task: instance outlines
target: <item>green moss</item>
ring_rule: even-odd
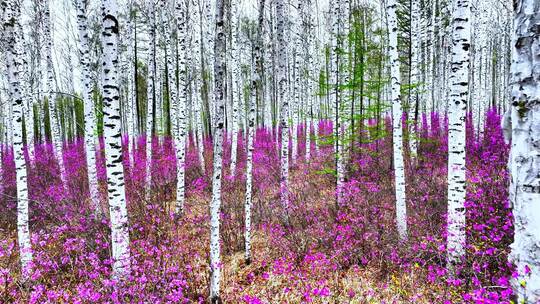
[[[525,117],[528,110],[528,107],[527,109],[525,101],[518,101],[515,105],[517,109],[519,117],[522,118],[524,118]]]

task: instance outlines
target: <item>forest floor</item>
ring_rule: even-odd
[[[398,241],[395,225],[391,136],[357,145],[350,155],[345,200],[338,205],[335,200],[332,147],[323,145],[308,162],[304,161],[305,139],[300,129],[298,159],[291,165],[289,208],[285,211],[279,200],[279,159],[273,136],[264,130],[258,131],[254,157],[253,233],[252,264],[245,265],[243,249],[245,162],[243,139],[239,139],[238,174],[232,177],[225,173],[221,214],[222,300],[226,303],[509,303],[512,294],[509,282],[513,269],[507,262],[508,246],[512,239],[512,219],[507,199],[506,148],[495,112],[487,116],[486,131],[479,137],[469,130],[467,149],[467,254],[455,277],[446,273],[445,227],[446,199],[446,126],[443,117],[432,116],[429,125],[424,118],[418,158],[413,162],[407,154],[406,172],[409,238],[407,242]],[[49,150],[38,151],[30,171],[31,229],[35,263],[31,284],[21,286],[16,241],[16,215],[14,170],[10,153],[3,159],[8,169],[4,174],[5,185],[0,208],[0,303],[178,303],[205,302],[208,294],[209,204],[211,195],[210,176],[199,168],[196,151],[191,145],[187,155],[186,183],[188,192],[185,213],[179,220],[171,212],[175,193],[174,153],[168,139],[160,146],[154,140],[154,149],[159,149],[152,162],[153,186],[148,200],[144,183],[144,140],[140,140],[133,166],[125,155],[132,262],[130,277],[120,286],[111,279],[110,229],[107,218],[96,220],[86,197],[83,141],[67,146],[65,157],[71,182],[68,195],[58,185],[57,168]],[[98,153],[99,177],[103,197],[106,193],[103,156]],[[208,141],[205,149],[206,171],[211,169],[211,145]],[[229,172],[229,140],[225,143],[224,172]],[[320,124],[321,135],[329,134],[333,128],[326,121]]]
[[[246,265],[243,250],[225,255],[223,263],[223,298],[226,303],[353,303],[436,303],[441,297],[450,298],[452,290],[442,282],[425,282],[426,272],[418,266],[386,271],[382,263],[373,263],[360,267],[356,265],[343,269],[336,267],[330,257],[326,257],[313,251],[298,264],[293,257],[297,254],[280,246],[274,246],[267,231],[260,227],[254,232],[252,247],[253,263]],[[333,208],[335,194],[328,185],[327,177],[320,175],[305,176],[297,167],[291,173],[291,185],[304,185],[297,188],[312,191],[318,194],[316,200],[309,201],[312,210]],[[193,200],[194,204],[186,221],[191,223],[190,217],[206,216],[208,212],[208,201],[200,198]],[[321,189],[305,188],[308,178],[312,185],[322,185]],[[193,237],[197,237],[197,229],[193,227],[186,227],[185,231],[193,233]],[[207,232],[201,242],[208,245]],[[202,247],[200,254],[203,255],[208,248]],[[199,260],[203,263],[207,266],[207,261]],[[208,231],[209,225],[204,230]]]

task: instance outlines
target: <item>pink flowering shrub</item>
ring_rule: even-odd
[[[331,139],[332,122],[319,121],[318,147],[311,141],[311,159],[305,160],[306,125],[298,127],[299,156],[291,161],[290,182],[290,207],[285,211],[279,200],[280,141],[275,138],[276,130],[257,129],[253,159],[253,264],[243,263],[246,138],[239,132],[236,174],[229,172],[231,135],[225,136],[222,209],[223,299],[226,303],[333,303],[374,301],[389,303],[509,303],[513,293],[508,285],[514,268],[507,261],[513,230],[511,211],[507,197],[508,174],[506,168],[508,149],[503,140],[498,112],[487,113],[484,131],[478,132],[468,117],[467,156],[467,254],[453,279],[446,272],[446,230],[447,118],[436,113],[422,117],[418,127],[419,144],[418,159],[412,162],[406,149],[406,166],[409,242],[400,243],[396,234],[393,183],[391,121],[387,118],[379,125],[386,136],[376,136],[376,121],[368,120],[369,131],[363,130],[355,142],[351,155],[343,202],[336,204],[333,148]],[[123,152],[130,226],[132,269],[130,277],[124,282],[111,281],[110,228],[108,218],[96,219],[89,203],[83,140],[79,140],[63,145],[68,184],[64,190],[50,144],[37,145],[28,170],[30,198],[30,226],[34,256],[32,281],[21,286],[16,239],[16,190],[13,152],[3,145],[0,208],[0,303],[178,303],[205,302],[208,294],[208,253],[209,225],[208,206],[211,196],[212,144],[209,138],[205,138],[205,169],[200,168],[196,147],[191,136],[185,162],[187,198],[185,214],[180,219],[173,216],[177,164],[171,138],[152,139],[151,188],[146,187],[146,140],[140,136],[131,142],[125,137]],[[106,195],[106,175],[102,138],[97,153],[98,179],[103,210],[107,212]],[[132,164],[128,153],[134,153]]]

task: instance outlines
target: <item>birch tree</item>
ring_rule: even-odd
[[[30,275],[33,256],[30,239],[29,222],[29,209],[27,173],[27,165],[25,160],[23,142],[23,104],[24,102],[20,83],[23,73],[23,67],[21,55],[23,51],[22,38],[19,29],[20,8],[18,2],[13,0],[2,0],[1,5],[3,20],[3,35],[5,40],[6,48],[5,58],[8,77],[8,84],[12,107],[13,141],[17,186],[17,235],[19,248],[19,252],[23,279],[28,280]]]
[[[314,129],[314,136],[313,141],[317,150],[317,131],[318,121],[315,121],[317,109],[318,95],[317,97],[319,83],[318,82],[318,77],[319,67],[317,61],[317,57],[319,50],[315,37],[316,25],[316,14],[314,2],[316,2],[312,0],[307,1],[306,9],[304,13],[304,22],[307,34],[307,44],[305,47],[307,67],[306,68],[309,74],[307,87],[309,104],[308,113],[308,118],[306,121],[306,150],[305,159],[309,162],[313,153],[311,150],[311,141],[312,143],[311,129]]]
[[[471,31],[471,5],[469,0],[460,0],[455,2],[452,17],[452,40],[451,89],[448,107],[449,113],[448,148],[448,226],[447,246],[449,269],[459,262],[465,253],[465,196],[466,192],[465,165],[465,135],[466,131],[465,122],[468,96],[469,66],[470,61],[469,54]]]
[[[31,81],[29,58],[28,52],[24,50],[30,46],[24,46],[21,53],[24,75],[21,82],[21,89],[23,96],[24,103],[23,104],[23,111],[25,124],[26,138],[26,145],[30,162],[31,163],[34,156],[34,124],[33,105],[33,101],[30,83]],[[21,25],[19,23],[19,27],[18,31],[24,33]],[[24,37],[20,38],[24,41]]]
[[[254,53],[254,66],[252,63],[252,74],[251,93],[249,105],[248,120],[248,135],[246,169],[245,219],[245,229],[244,233],[245,241],[245,260],[248,265],[251,263],[251,218],[252,196],[253,166],[253,156],[255,131],[256,105],[257,93],[258,91],[261,98],[262,63],[262,35],[264,24],[264,16],[265,0],[259,0],[258,7],[258,19],[257,38],[255,42]]]
[[[79,36],[79,43],[80,63],[82,67],[82,74],[83,92],[82,96],[84,104],[85,145],[85,152],[87,167],[87,173],[89,189],[92,206],[97,216],[102,216],[102,211],[99,200],[98,182],[96,162],[95,130],[96,126],[96,118],[93,101],[94,87],[92,82],[89,41],[88,22],[86,17],[88,0],[77,0],[76,6],[77,10],[77,20]]]
[[[425,93],[426,99],[425,101],[429,108],[431,112],[435,112],[436,108],[434,105],[435,101],[433,98],[434,86],[433,71],[435,64],[435,58],[434,56],[436,48],[435,38],[436,24],[436,4],[437,0],[432,0],[425,4],[430,5],[429,14],[430,18],[428,27],[427,36],[427,46],[426,51],[427,51],[425,71],[425,87],[426,91]]]
[[[344,47],[344,23],[343,18],[344,2],[343,0],[331,2],[330,11],[332,18],[331,37],[330,68],[331,66],[330,77],[333,114],[333,129],[335,161],[336,171],[336,201],[339,202],[343,199],[345,175],[345,163],[343,145],[344,140],[343,135],[343,131],[344,127],[342,123],[344,122],[343,116],[344,104],[344,90],[340,90],[340,85],[344,76],[343,68],[344,66],[342,62],[345,56],[342,51]]]
[[[274,41],[272,33],[273,33],[273,24],[271,21],[272,18],[267,18],[268,20],[265,27],[269,27],[269,30],[264,30],[263,35],[264,50],[263,54],[264,58],[263,66],[264,76],[263,82],[264,88],[264,125],[270,135],[273,134],[273,116],[272,103],[273,103],[275,94],[274,93],[274,75],[275,65],[273,61],[273,55]],[[272,13],[272,6],[268,5],[270,13]]]
[[[409,108],[412,109],[413,107],[417,108],[418,98],[418,92],[419,70],[418,65],[420,44],[419,41],[419,29],[420,11],[419,13],[420,0],[411,0],[411,53],[410,80],[410,84],[413,86],[409,97]],[[411,115],[409,111],[409,124],[408,122],[409,130],[409,148],[412,160],[416,157],[417,153],[418,144],[416,136],[416,128],[417,124],[416,120],[417,118],[415,113]],[[414,115],[414,117],[410,116]]]
[[[66,174],[63,156],[63,145],[56,103],[56,96],[54,82],[54,70],[52,54],[53,41],[52,39],[50,15],[49,0],[45,0],[42,4],[43,15],[44,47],[44,51],[46,60],[47,86],[47,97],[50,120],[50,125],[52,136],[53,150],[55,158],[57,161],[59,166],[61,179],[63,185],[67,190],[67,185]]]
[[[286,73],[287,62],[286,53],[287,45],[284,34],[285,28],[285,22],[286,18],[285,13],[284,0],[276,0],[275,3],[276,8],[277,24],[276,39],[277,37],[277,49],[280,50],[277,55],[278,75],[278,102],[281,108],[280,115],[281,139],[281,157],[280,195],[282,205],[287,211],[289,203],[288,185],[289,173],[289,125],[288,121],[289,117],[289,99],[287,95],[287,90],[286,86],[287,82]]]
[[[348,102],[350,98],[350,89],[339,89],[340,85],[348,85],[350,80],[349,73],[348,46],[349,12],[349,0],[341,0],[336,5],[339,7],[335,9],[339,17],[337,37],[334,63],[336,64],[335,70],[336,74],[336,82],[335,86],[336,94],[336,142],[337,146],[336,155],[337,160],[336,165],[336,191],[337,201],[341,202],[344,197],[346,168],[347,148],[345,143],[349,137],[349,123]]]
[[[400,89],[401,84],[400,67],[398,52],[398,42],[397,38],[398,34],[398,28],[396,12],[397,6],[396,0],[387,0],[388,35],[389,35],[388,49],[390,61],[391,85],[392,116],[393,144],[393,157],[395,180],[396,214],[398,234],[401,240],[407,240],[407,218],[406,209],[405,186],[405,179],[403,151],[402,109]]]
[[[339,105],[340,101],[339,86],[339,61],[340,55],[339,47],[340,49],[339,40],[339,19],[340,5],[341,1],[332,1],[330,7],[330,13],[332,18],[330,50],[330,72],[329,79],[331,87],[329,88],[333,110],[333,133],[334,145],[333,145],[335,156],[336,171],[341,167],[338,150],[339,140],[339,130],[341,127],[341,121],[339,118]],[[337,178],[336,189],[336,195],[338,195],[341,188],[339,178]]]
[[[214,127],[213,166],[212,189],[212,199],[210,207],[210,215],[211,219],[210,230],[210,303],[221,303],[220,292],[221,261],[220,252],[220,217],[223,147],[224,110],[225,96],[225,56],[226,52],[224,22],[225,5],[224,0],[216,0],[215,20],[214,59],[214,100],[215,112]]]
[[[168,90],[168,85],[167,80],[168,76],[166,72],[167,61],[166,52],[167,45],[166,44],[165,35],[161,34],[166,32],[165,24],[162,20],[163,16],[166,10],[164,1],[159,1],[159,8],[157,11],[152,7],[148,8],[154,12],[152,12],[154,20],[154,45],[155,67],[153,72],[154,74],[154,82],[153,86],[154,90],[153,102],[156,106],[156,109],[160,108],[160,112],[154,112],[152,108],[153,117],[151,117],[153,126],[160,126],[162,136],[165,134],[169,134],[174,140],[174,132],[170,129],[173,127],[171,114],[172,106],[170,98],[168,101],[168,107],[166,106],[165,99],[166,87]]]
[[[103,111],[104,117],[103,129],[105,142],[105,157],[107,172],[108,197],[111,227],[111,234],[113,266],[113,279],[124,279],[130,272],[129,234],[128,227],[128,217],[126,205],[124,174],[122,162],[122,147],[118,75],[117,70],[118,58],[119,23],[117,18],[118,12],[118,7],[115,0],[102,0],[102,32],[101,37],[103,45],[102,68]]]
[[[44,108],[42,105],[43,101],[42,88],[42,81],[41,56],[42,52],[41,47],[42,46],[40,33],[42,25],[41,18],[42,20],[41,5],[38,1],[34,1],[32,8],[33,17],[32,20],[35,24],[31,31],[30,35],[33,39],[34,53],[35,58],[32,64],[32,69],[35,74],[35,98],[37,102],[37,109],[39,110],[34,113],[36,118],[37,128],[36,138],[40,141],[44,141],[45,137],[45,124],[39,122],[44,121]]]
[[[214,66],[214,41],[215,37],[213,32],[215,24],[214,17],[212,13],[212,0],[201,0],[204,9],[202,11],[201,17],[203,17],[201,24],[205,33],[203,36],[204,40],[203,48],[205,69],[207,85],[208,116],[211,127],[215,125],[214,119],[216,115],[215,110],[216,107],[212,96],[213,88],[213,74],[215,69]],[[211,134],[214,130],[209,130]]]
[[[177,1],[176,9],[178,44],[178,99],[176,103],[175,115],[177,122],[176,141],[178,142],[177,147],[177,190],[176,213],[181,213],[184,207],[185,195],[186,141],[187,134],[186,111],[187,98],[186,59],[187,55],[186,46],[187,41],[186,38],[186,7],[184,1]],[[172,86],[176,86],[172,61],[169,66],[169,79],[173,80]],[[170,89],[171,93],[174,90]]]
[[[239,30],[237,28],[237,22],[238,0],[231,0],[231,18],[230,23],[232,36],[231,39],[231,48],[229,51],[230,64],[227,66],[231,66],[232,70],[232,125],[230,170],[230,175],[234,176],[236,168],[237,158],[238,137],[239,125],[239,108],[240,104],[239,100],[240,94],[239,89],[240,81],[239,60],[237,50]]]
[[[292,69],[293,81],[291,89],[293,93],[293,102],[291,106],[292,115],[291,136],[291,160],[294,164],[298,155],[298,135],[299,113],[299,108],[302,101],[301,97],[302,83],[302,58],[301,54],[302,36],[302,30],[300,14],[303,8],[303,1],[301,0],[296,2],[292,9],[290,9],[291,29],[290,34],[293,47],[291,56],[293,57]]]
[[[540,302],[540,191],[540,73],[538,57],[540,53],[540,6],[537,0],[515,0],[514,5],[514,25],[511,72],[511,97],[512,105],[507,116],[512,126],[506,125],[506,132],[512,141],[509,164],[511,176],[510,193],[510,200],[513,206],[514,224],[514,241],[511,247],[510,260],[514,262],[517,268],[518,276],[513,283],[515,293],[519,303],[536,303]]]
[[[199,164],[203,175],[205,172],[204,147],[204,134],[202,112],[202,101],[200,89],[202,83],[201,79],[202,73],[202,47],[200,7],[197,2],[194,5],[189,7],[189,15],[187,28],[191,30],[187,31],[191,34],[191,48],[194,54],[188,58],[190,58],[190,62],[189,67],[192,92],[192,106],[194,110],[193,116],[194,114],[195,135],[197,142]]]
[[[146,93],[147,99],[145,136],[146,142],[146,171],[145,178],[147,199],[151,189],[151,183],[152,175],[151,177],[152,149],[152,141],[153,111],[153,105],[158,103],[155,98],[156,93],[156,83],[155,79],[156,69],[156,29],[155,10],[151,6],[148,11],[148,24],[149,28],[148,32],[147,69],[147,89]],[[157,86],[162,85],[157,81]]]
[[[126,27],[126,67],[126,71],[127,77],[126,82],[127,93],[126,99],[127,103],[126,114],[126,122],[127,126],[126,131],[128,141],[128,153],[131,167],[134,168],[134,161],[136,142],[136,130],[135,126],[136,112],[135,106],[136,98],[136,80],[135,74],[134,47],[135,43],[134,42],[136,38],[134,32],[132,18],[133,6],[132,8],[133,3],[130,0],[128,4],[128,9],[125,27]]]

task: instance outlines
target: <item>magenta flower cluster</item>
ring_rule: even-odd
[[[457,276],[450,277],[446,270],[446,228],[447,118],[436,113],[422,117],[418,127],[419,150],[417,160],[412,161],[406,148],[406,169],[409,242],[399,243],[395,226],[391,131],[389,118],[376,129],[376,121],[363,122],[367,126],[350,141],[351,149],[344,201],[335,203],[335,179],[331,121],[319,122],[318,147],[311,127],[311,159],[305,160],[305,125],[299,126],[299,157],[291,162],[290,193],[291,205],[285,211],[279,201],[279,143],[275,137],[275,130],[257,129],[254,156],[254,225],[253,265],[245,265],[235,259],[243,250],[243,207],[245,183],[245,138],[239,133],[238,164],[234,177],[228,171],[230,160],[230,136],[225,139],[222,221],[222,243],[224,259],[223,298],[227,303],[272,303],[285,301],[311,303],[345,302],[355,299],[375,299],[385,303],[384,294],[390,294],[399,302],[464,303],[509,303],[512,296],[510,284],[514,268],[506,260],[513,235],[512,214],[508,199],[507,146],[503,141],[499,114],[494,110],[487,113],[482,133],[469,114],[467,122],[467,254],[457,272]],[[111,280],[111,258],[109,222],[107,218],[95,218],[89,199],[83,140],[65,143],[63,156],[66,164],[68,185],[64,191],[50,144],[36,145],[34,156],[29,156],[30,227],[34,257],[31,285],[19,285],[20,271],[16,238],[16,195],[15,172],[12,151],[4,145],[0,198],[0,303],[174,303],[205,302],[208,292],[208,205],[211,193],[211,174],[212,143],[208,137],[205,141],[205,174],[200,167],[194,137],[189,137],[186,166],[187,211],[181,219],[171,215],[176,183],[176,160],[170,138],[153,139],[151,164],[152,184],[149,190],[145,184],[146,161],[144,137],[137,138],[135,143],[124,142],[124,159],[130,227],[132,270],[129,279],[121,283]],[[106,175],[102,139],[97,154],[98,178],[103,210],[107,212],[106,195]],[[416,286],[425,286],[426,293],[416,290]],[[132,164],[128,154],[133,153]]]

